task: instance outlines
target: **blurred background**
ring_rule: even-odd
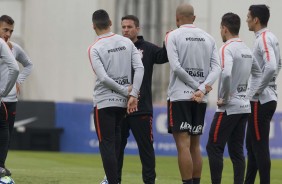
[[[34,69],[29,77],[23,85],[19,99],[17,118],[15,124],[16,131],[14,141],[11,147],[18,149],[45,150],[58,150],[68,152],[82,152],[99,153],[98,144],[92,117],[92,96],[94,85],[95,75],[91,68],[87,53],[88,47],[94,42],[96,35],[92,27],[92,13],[98,9],[104,9],[108,12],[113,23],[112,31],[121,35],[121,17],[127,14],[133,14],[139,17],[141,26],[141,33],[145,39],[162,47],[165,34],[168,30],[175,29],[175,9],[182,2],[189,2],[194,6],[196,18],[195,25],[205,30],[215,38],[218,48],[223,44],[220,35],[220,23],[222,15],[228,12],[237,13],[241,18],[241,25],[240,38],[252,49],[255,38],[254,33],[249,31],[246,22],[249,5],[265,3],[270,6],[270,19],[268,27],[278,38],[282,42],[281,10],[282,1],[274,0],[0,0],[0,14],[10,15],[15,21],[15,28],[12,39],[23,47],[34,63]],[[155,65],[152,85],[154,105],[154,138],[156,154],[177,155],[174,141],[167,131],[166,98],[169,79],[169,64],[164,65]],[[278,103],[278,108],[271,124],[270,137],[270,150],[272,158],[282,158],[282,148],[281,144],[282,134],[282,103]],[[206,122],[201,144],[203,156],[205,153],[205,148],[209,127],[216,107],[217,93],[217,82],[209,96],[209,107],[205,118]],[[131,137],[127,147],[128,153],[138,154],[137,146]],[[278,88],[278,94],[282,93],[281,74],[277,78]]]
[[[272,0],[215,0],[217,1],[206,0],[94,0],[0,0],[0,14],[7,14],[13,17],[15,21],[15,30],[12,39],[22,45],[34,63],[35,68],[28,80],[24,83],[20,99],[23,100],[40,100],[69,102],[86,101],[92,101],[92,95],[94,84],[95,76],[90,66],[87,54],[87,48],[94,40],[96,36],[92,28],[91,16],[94,11],[101,8],[107,10],[113,22],[112,31],[121,34],[121,17],[127,14],[132,14],[136,15],[140,18],[141,28],[140,34],[147,40],[161,46],[165,36],[166,31],[176,28],[175,23],[175,12],[176,6],[183,2],[189,2],[194,6],[196,17],[195,25],[205,30],[213,36],[216,40],[218,48],[222,45],[219,29],[221,17],[224,13],[231,12],[237,13],[241,18],[241,27],[240,36],[242,40],[246,42],[248,46],[252,48],[254,39],[254,33],[249,31],[245,20],[247,15],[248,9],[251,4],[255,4],[264,3],[270,6],[271,17],[268,26],[277,36],[279,40],[282,40],[282,28],[280,24],[280,10],[282,6],[282,1]],[[154,71],[153,92],[154,104],[165,104],[169,77],[169,64],[156,66]],[[210,106],[215,108],[217,84],[215,84],[214,89],[210,97]],[[282,85],[278,85],[278,91],[280,95],[282,91]],[[278,110],[282,110],[282,104],[278,103]],[[281,74],[277,81],[281,81]]]

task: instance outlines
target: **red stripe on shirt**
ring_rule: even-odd
[[[264,47],[266,53],[267,61],[270,61],[270,57],[269,52],[267,45],[266,38],[266,32],[263,32],[262,35]]]
[[[221,122],[222,122],[223,112],[222,112],[220,113],[219,114],[218,119],[216,125],[214,134],[214,138],[213,142],[216,143],[217,142],[218,134]]]
[[[258,102],[254,102],[254,123],[255,133],[257,141],[261,140],[260,139],[260,134],[258,124]]]
[[[243,42],[241,40],[239,41],[232,41],[223,46],[222,51],[221,55],[222,53],[222,66],[221,64],[222,70],[224,68],[224,64],[225,60],[224,58],[225,56],[224,51],[227,45],[228,45],[233,42]]]
[[[170,34],[170,32],[166,34],[165,41],[166,46],[167,44],[168,35]]]
[[[94,42],[88,49],[88,55],[90,63],[95,74],[96,74],[96,73],[92,64],[92,61],[90,55],[90,51],[93,46],[100,40],[102,39],[111,37],[115,35],[116,34],[113,34],[108,36],[102,37],[101,37]]]
[[[98,113],[98,110],[97,105],[95,109],[96,120],[96,122],[95,120],[97,130],[96,130],[98,137],[100,143],[102,139],[101,135],[100,124]]]

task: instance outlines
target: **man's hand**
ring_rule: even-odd
[[[207,94],[213,89],[212,86],[208,85],[205,85],[206,94]]]
[[[137,108],[138,104],[138,99],[136,97],[132,96],[130,96],[128,101],[127,108],[127,113],[130,114],[138,110]]]
[[[10,41],[7,42],[7,43],[10,49],[12,50],[13,47]]]
[[[201,103],[205,95],[201,90],[197,90],[199,91],[196,91],[193,95],[192,99],[197,102],[200,103]]]
[[[220,107],[224,105],[223,101],[224,100],[220,98],[219,100],[218,98],[217,105],[219,107]]]
[[[20,85],[17,81],[16,83],[16,89],[18,96],[20,93]]]

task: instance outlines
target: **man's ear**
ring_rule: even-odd
[[[259,20],[258,17],[255,17],[254,20],[255,24],[261,23],[260,22]]]
[[[96,26],[97,25],[93,24],[93,29],[96,30]]]
[[[193,24],[196,18],[196,16],[193,16],[192,20],[193,22]]]
[[[112,22],[113,21],[109,20],[109,27],[112,26]]]
[[[228,30],[226,26],[222,26],[223,30],[225,34],[229,31]]]

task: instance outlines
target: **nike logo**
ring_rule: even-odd
[[[33,122],[37,120],[39,118],[35,117],[31,117],[33,118],[23,119],[25,120],[16,121],[14,125],[15,128],[20,127]]]

